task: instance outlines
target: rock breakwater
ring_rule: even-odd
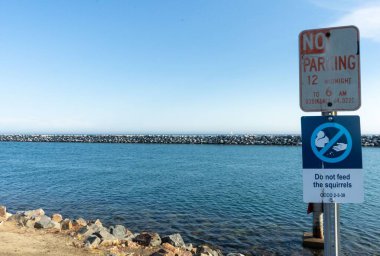
[[[301,137],[298,135],[0,135],[0,141],[7,142],[54,142],[89,143],[135,143],[158,144],[214,144],[237,145],[267,145],[290,146],[296,146],[301,145]],[[380,135],[362,135],[362,145],[369,147],[380,147]]]
[[[238,145],[299,145],[301,140],[300,136],[294,135],[0,135],[0,141],[29,142],[68,142],[91,143],[135,143],[158,144],[215,144]]]

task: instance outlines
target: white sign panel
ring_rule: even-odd
[[[359,39],[359,32],[357,28],[353,26],[329,28],[302,31],[299,36],[299,62],[300,84],[300,106],[303,111],[310,112],[345,111],[351,111],[359,109],[361,104],[360,83],[360,62]]]
[[[303,198],[304,202],[322,203],[362,203],[364,198],[363,191],[363,173],[362,169],[317,169],[313,170],[309,169],[303,169]]]

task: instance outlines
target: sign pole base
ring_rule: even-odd
[[[303,247],[305,247],[315,249],[324,249],[324,240],[323,238],[319,238],[313,237],[313,233],[309,232],[304,232],[303,237]]]
[[[335,203],[325,203],[324,206],[324,216],[325,234],[324,255],[327,256],[338,256],[340,252],[340,223],[339,204]]]

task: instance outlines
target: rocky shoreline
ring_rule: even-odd
[[[113,256],[130,256],[134,255],[147,256],[224,256],[221,250],[211,245],[194,245],[190,243],[185,243],[179,233],[164,236],[160,236],[157,232],[147,232],[133,233],[125,227],[121,225],[116,225],[108,227],[103,226],[100,220],[88,221],[82,218],[72,220],[68,218],[64,219],[61,214],[57,213],[47,216],[43,209],[39,209],[26,211],[20,211],[13,214],[8,212],[5,206],[0,206],[0,226],[7,222],[15,223],[21,228],[40,230],[45,230],[51,233],[57,233],[71,238],[72,246],[86,250],[105,253],[102,255]],[[238,253],[228,253],[227,256],[244,256],[244,254]]]
[[[0,135],[0,141],[5,142],[54,142],[89,143],[134,143],[157,144],[213,144],[236,145],[267,145],[290,146],[297,146],[302,145],[300,135]],[[380,147],[380,135],[362,135],[362,145],[368,147]]]

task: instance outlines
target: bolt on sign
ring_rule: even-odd
[[[299,36],[299,59],[300,81],[300,106],[303,111],[310,112],[351,111],[359,109],[361,104],[360,83],[360,62],[359,39],[359,31],[357,27],[353,26],[340,27],[306,30],[301,32]]]

